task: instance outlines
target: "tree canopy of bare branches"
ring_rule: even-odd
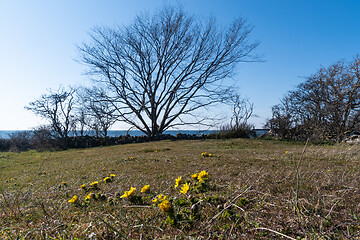
[[[110,93],[107,97],[108,101],[112,103],[120,120],[134,127],[149,136],[155,136],[170,128],[186,124],[204,124],[204,119],[199,116],[199,110],[216,103],[226,100],[231,90],[222,84],[223,80],[233,75],[236,65],[241,62],[248,62],[257,60],[253,53],[259,43],[248,40],[252,29],[243,19],[237,19],[226,29],[219,27],[214,19],[210,18],[206,21],[200,21],[189,15],[180,9],[169,7],[164,7],[156,12],[153,16],[147,15],[139,15],[132,24],[118,28],[98,27],[93,30],[90,43],[84,43],[79,46],[80,56],[80,61],[90,67],[88,73],[99,83],[103,84]]]
[[[74,115],[74,107],[76,103],[75,99],[75,95],[76,89],[70,88],[67,90],[61,87],[56,91],[49,90],[49,94],[43,94],[39,99],[29,103],[29,106],[24,107],[28,110],[32,111],[32,112],[48,121],[52,134],[57,138],[64,140],[64,146],[66,149],[66,140],[69,136],[70,130],[75,130],[75,126],[76,118]]]
[[[300,84],[296,90],[289,92],[287,96],[283,98],[282,103],[273,107],[273,116],[268,123],[271,128],[275,131],[281,132],[284,137],[292,138],[297,137],[306,138],[310,138],[318,140],[329,140],[340,141],[351,131],[360,131],[359,123],[360,117],[360,57],[356,57],[352,62],[348,63],[341,61],[327,68],[323,67],[315,74],[309,77],[305,82]]]
[[[95,87],[91,88],[82,88],[79,98],[81,103],[78,110],[78,120],[82,130],[86,126],[89,130],[95,132],[96,136],[101,137],[107,137],[108,131],[113,124],[117,121],[117,117],[115,113],[116,109],[111,102],[108,101],[106,97],[106,93],[101,89]]]

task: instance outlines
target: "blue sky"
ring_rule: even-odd
[[[88,34],[94,26],[105,26],[125,25],[131,22],[136,15],[145,11],[151,12],[165,4],[181,4],[185,10],[200,17],[215,16],[220,23],[226,25],[239,16],[244,18],[255,27],[251,35],[252,40],[261,42],[256,52],[262,55],[265,62],[241,64],[234,79],[242,95],[248,97],[254,104],[257,117],[250,120],[260,128],[271,115],[271,107],[279,102],[280,98],[311,74],[316,72],[321,66],[328,66],[341,59],[350,60],[360,52],[360,1],[310,0],[217,0],[181,0],[175,1],[167,0],[134,0],[130,1],[120,0],[61,0],[31,0],[0,0],[0,130],[15,130],[32,129],[43,122],[23,107],[50,89],[56,89],[60,86],[91,84],[83,73],[87,68],[73,60],[77,58],[76,45],[89,39]],[[114,127],[121,130],[121,124]]]

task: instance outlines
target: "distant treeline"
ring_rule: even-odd
[[[140,143],[152,141],[167,140],[215,139],[236,138],[247,138],[256,136],[256,132],[252,130],[236,129],[226,129],[224,128],[218,131],[208,134],[191,134],[179,133],[175,135],[165,134],[160,135],[155,138],[145,135],[139,136],[121,135],[117,137],[110,137],[108,136],[104,137],[84,135],[82,136],[69,136],[65,138],[60,138],[56,137],[48,130],[41,128],[33,131],[20,131],[12,134],[6,139],[0,138],[0,151],[11,151],[18,152],[32,150],[44,151],[49,150],[64,150],[70,148],[85,148],[116,145],[135,143]]]

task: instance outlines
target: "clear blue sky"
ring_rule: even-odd
[[[255,113],[258,117],[251,120],[259,128],[271,114],[271,107],[279,102],[280,98],[311,74],[316,72],[322,66],[327,66],[341,59],[350,60],[360,52],[360,1],[309,0],[192,0],[165,1],[161,0],[60,0],[0,0],[0,130],[17,130],[30,129],[40,124],[41,120],[23,107],[50,89],[56,89],[60,86],[89,84],[89,80],[82,74],[86,68],[73,60],[77,57],[76,45],[87,40],[92,27],[102,25],[110,26],[128,24],[139,13],[145,11],[151,12],[165,4],[179,3],[189,12],[202,17],[215,16],[220,23],[226,24],[238,17],[246,18],[255,27],[250,38],[262,42],[257,50],[266,62],[241,64],[235,79],[242,95],[248,97],[255,104]]]

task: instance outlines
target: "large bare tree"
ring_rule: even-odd
[[[88,73],[100,83],[104,84],[111,92],[107,99],[116,107],[119,119],[141,131],[149,136],[156,136],[170,128],[186,124],[203,124],[204,120],[200,115],[198,110],[227,99],[231,90],[223,84],[223,80],[233,75],[236,65],[241,62],[248,62],[257,60],[253,54],[258,43],[249,41],[249,35],[253,28],[242,19],[237,19],[227,28],[220,28],[214,19],[210,18],[206,21],[197,20],[180,9],[171,7],[164,7],[152,15],[139,15],[131,25],[116,28],[98,27],[93,30],[90,43],[84,43],[79,47],[80,55],[80,61],[90,67]]]

